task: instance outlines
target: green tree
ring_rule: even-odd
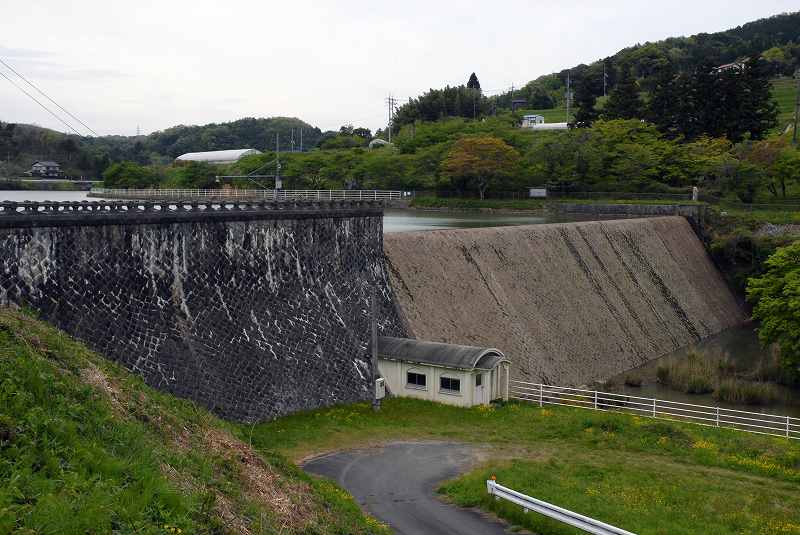
[[[467,84],[467,88],[480,91],[481,89],[480,83],[475,73],[473,72],[470,76],[468,81]]]
[[[800,375],[800,240],[788,246],[780,248],[765,262],[766,272],[762,276],[749,279],[747,286],[747,298],[754,303],[753,317],[761,322],[758,328],[759,338],[764,345],[777,343],[781,352],[782,365]]]
[[[648,120],[657,126],[661,132],[671,137],[676,137],[680,130],[678,109],[676,105],[678,101],[676,75],[673,65],[669,62],[664,62],[656,68],[651,84],[650,98],[647,105],[645,114]]]
[[[575,115],[572,125],[577,128],[589,128],[599,117],[599,113],[596,109],[597,92],[596,83],[592,78],[585,76],[578,83],[576,89],[576,98],[575,103],[578,109]]]
[[[644,104],[640,96],[640,90],[638,84],[630,66],[626,65],[621,67],[619,76],[616,87],[612,91],[606,104],[603,111],[603,118],[608,120],[619,119],[629,119],[642,118],[645,114]]]
[[[103,173],[104,184],[108,187],[131,188],[144,188],[156,186],[160,181],[159,175],[150,167],[142,166],[133,162],[126,161],[112,164]]]
[[[481,199],[484,198],[486,190],[500,179],[507,177],[513,173],[519,161],[519,154],[516,150],[501,139],[489,136],[460,138],[453,146],[442,163],[442,172],[450,178],[452,183],[457,186],[474,186],[478,191]]]

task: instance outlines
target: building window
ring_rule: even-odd
[[[458,379],[447,377],[440,377],[440,391],[447,393],[460,393],[460,379]]]
[[[482,386],[482,374],[477,374],[475,378],[475,386],[478,387]]]
[[[426,375],[424,374],[409,371],[407,374],[407,387],[417,389],[426,389]]]

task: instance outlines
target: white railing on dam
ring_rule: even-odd
[[[134,189],[92,188],[89,196],[125,199],[171,199],[176,200],[199,199],[235,199],[280,201],[289,200],[331,200],[335,201],[346,200],[402,200],[405,196],[403,191],[383,190],[288,190],[250,189]]]
[[[739,430],[800,440],[800,418],[730,409],[717,406],[701,405],[614,393],[510,380],[509,397],[518,400],[537,403],[541,406],[548,405],[557,405],[583,408],[592,410],[622,412],[658,419],[693,423],[706,426]]]
[[[497,499],[503,499],[522,507],[524,512],[533,511],[553,519],[596,535],[636,535],[633,533],[597,520],[534,498],[499,484],[494,479],[486,481],[488,494],[493,496]]]

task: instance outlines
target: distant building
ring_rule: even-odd
[[[204,162],[210,164],[227,164],[234,163],[246,156],[262,154],[260,150],[250,148],[246,149],[240,149],[213,151],[203,152],[187,153],[177,157],[175,162]]]
[[[740,71],[744,70],[745,66],[746,66],[744,62],[734,62],[732,63],[726,64],[718,66],[713,69],[713,72],[718,74],[723,72],[736,70]]]
[[[57,162],[51,161],[37,161],[32,166],[30,170],[27,174],[38,177],[45,178],[58,178],[62,176],[61,166]]]
[[[539,124],[543,124],[545,121],[544,116],[536,114],[532,114],[528,115],[524,115],[522,120],[521,127],[524,128],[531,128],[535,125]]]

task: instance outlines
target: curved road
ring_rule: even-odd
[[[442,481],[455,477],[468,469],[476,460],[476,449],[468,445],[438,442],[399,442],[372,449],[338,452],[311,459],[302,465],[306,471],[332,479],[351,493],[364,509],[377,518],[385,522],[397,533],[403,535],[437,534],[452,535],[505,535],[509,532],[498,522],[487,518],[475,511],[463,509],[445,503],[436,498],[435,490]]]

